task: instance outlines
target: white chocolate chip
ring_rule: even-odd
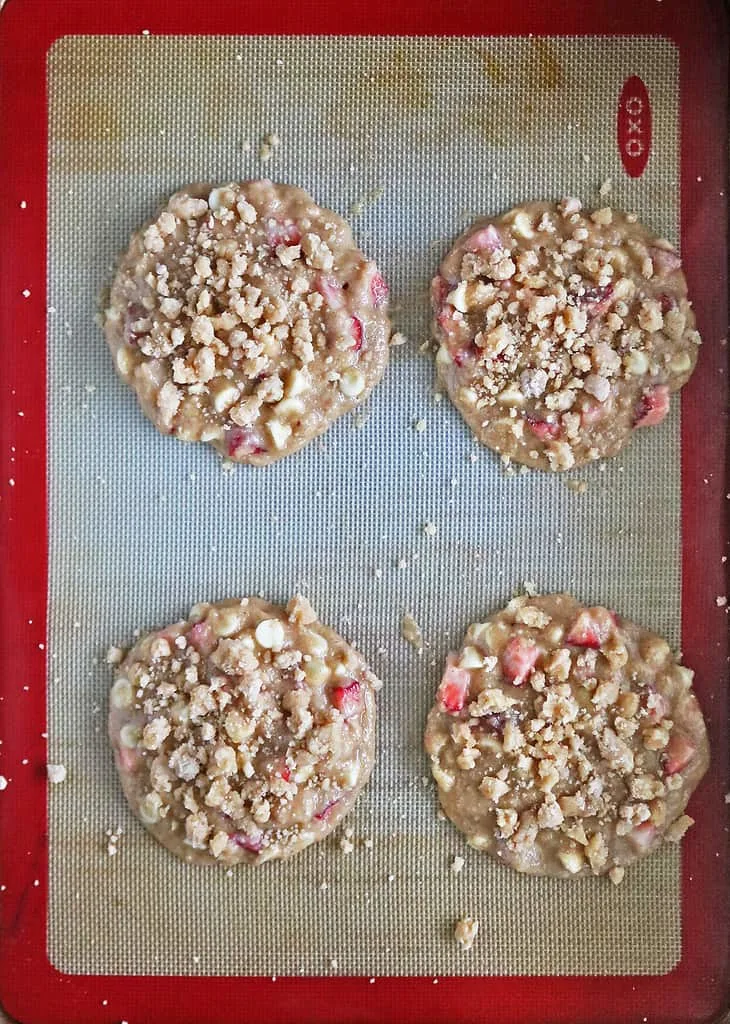
[[[346,369],[342,375],[339,382],[340,391],[348,398],[354,398],[360,395],[365,388],[366,384],[365,378],[361,372],[355,369]]]
[[[285,445],[292,433],[292,428],[288,425],[276,419],[272,419],[266,425],[274,444],[277,449],[282,449]]]
[[[125,678],[120,678],[114,682],[111,692],[111,701],[113,706],[118,709],[122,709],[131,707],[133,700],[133,691],[131,683]]]
[[[255,639],[262,648],[277,651],[281,650],[285,641],[285,632],[283,624],[278,619],[266,619],[259,623],[255,631]]]
[[[123,726],[120,731],[120,741],[122,746],[128,749],[136,749],[141,739],[141,729],[136,725],[130,723]]]

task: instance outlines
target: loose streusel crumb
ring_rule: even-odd
[[[326,429],[333,420],[362,403],[384,372],[388,356],[390,326],[386,312],[388,289],[377,269],[356,247],[349,226],[333,212],[321,208],[302,190],[265,181],[217,186],[192,186],[173,195],[157,218],[134,235],[113,282],[104,328],[119,374],[136,392],[144,412],[162,432],[184,440],[208,442],[233,461],[265,464],[293,452]]]
[[[47,764],[47,777],[52,784],[58,784],[65,781],[67,774],[65,765],[61,764]]]
[[[587,484],[585,481],[567,480],[566,485],[569,489],[578,494],[582,495],[587,492]]]
[[[479,922],[470,917],[465,917],[456,922],[454,930],[454,935],[457,942],[463,950],[468,951],[473,947],[479,928]]]
[[[437,527],[434,523],[429,521],[424,524],[423,529],[424,534],[428,537],[434,537],[437,532]]]
[[[453,873],[459,873],[462,871],[465,862],[463,858],[459,856],[455,856],[452,862],[451,869]]]
[[[587,213],[576,198],[557,204],[535,203],[511,211],[500,218],[476,223],[458,239],[432,283],[438,373],[458,409],[480,442],[524,465],[557,472],[616,454],[629,440],[635,428],[658,425],[670,409],[670,394],[685,384],[694,370],[700,341],[677,251],[626,215],[608,207]]]
[[[716,596],[715,602],[718,608],[722,608],[727,606],[728,600],[726,595]]]
[[[406,641],[416,648],[419,655],[423,649],[423,638],[421,630],[417,622],[410,613],[405,613],[402,618],[401,623],[401,634]]]
[[[224,864],[255,863],[292,854],[327,835],[347,814],[370,775],[374,754],[375,691],[380,685],[357,652],[331,630],[319,623],[308,599],[296,595],[283,610],[255,597],[194,606],[188,619],[141,638],[118,667],[111,693],[109,730],[124,791],[132,809],[160,843],[186,861]],[[341,847],[352,847],[351,831],[347,829]]]
[[[123,659],[124,655],[124,651],[122,648],[115,646],[110,646],[106,653],[106,660],[109,665],[118,665]]]
[[[657,848],[664,838],[677,842],[693,821],[684,812],[689,797],[706,770],[709,758],[707,732],[692,686],[693,673],[678,662],[665,641],[602,607],[585,608],[567,595],[515,598],[502,612],[470,627],[460,650],[450,655],[426,729],[425,743],[443,810],[473,846],[526,873],[566,876],[610,874],[619,882],[625,865]]]

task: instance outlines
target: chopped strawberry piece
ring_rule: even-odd
[[[673,296],[672,296],[667,293],[662,293],[657,296],[663,314],[665,314],[671,310],[676,308],[677,304]]]
[[[667,385],[659,385],[644,391],[636,407],[633,426],[638,427],[654,426],[662,422],[670,409],[670,394]]]
[[[530,416],[526,416],[525,420],[530,430],[541,440],[553,439],[558,437],[561,432],[561,424],[535,418]]]
[[[465,348],[460,348],[455,350],[451,353],[453,361],[457,367],[461,367],[475,358],[477,353],[477,349],[475,345],[471,344]]]
[[[679,255],[676,251],[663,249],[653,246],[649,246],[648,251],[654,266],[654,275],[657,277],[664,277],[673,272],[681,267],[681,259]]]
[[[315,281],[315,289],[322,295],[330,309],[335,310],[341,309],[344,304],[343,291],[341,286],[335,278],[324,274],[320,274]]]
[[[353,679],[346,685],[333,687],[330,692],[330,695],[333,706],[339,710],[346,719],[351,717],[358,712],[361,700],[361,687],[359,681]]]
[[[354,339],[354,343],[352,347],[356,352],[361,349],[363,341],[363,326],[361,321],[358,317],[354,316],[351,319],[351,332]]]
[[[199,622],[192,626],[187,635],[188,642],[200,652],[205,655],[209,654],[216,645],[216,638],[210,625],[206,622]]]
[[[336,805],[340,803],[341,797],[339,797],[326,804],[322,810],[313,816],[317,820],[325,820],[330,814]]]
[[[687,736],[675,729],[671,733],[670,738],[664,753],[664,771],[666,775],[672,775],[682,771],[690,763],[696,752],[696,747]]]
[[[605,286],[587,287],[580,299],[580,304],[585,310],[588,316],[592,318],[596,317],[607,311],[611,304],[614,290],[614,286],[611,284]]]
[[[235,832],[231,837],[236,845],[250,852],[259,853],[263,846],[263,832],[256,833],[248,835],[240,832]]]
[[[463,320],[458,320],[453,316],[454,312],[451,306],[444,306],[437,315],[436,319],[439,326],[448,337],[452,338],[458,333],[463,324]]]
[[[575,646],[599,649],[610,635],[616,624],[613,614],[605,608],[591,608],[580,612],[566,637],[566,642]]]
[[[494,226],[490,224],[485,227],[480,229],[468,238],[467,243],[468,250],[473,252],[482,251],[493,252],[504,248],[503,242],[498,232]]]
[[[388,286],[380,274],[376,271],[371,280],[370,285],[370,293],[374,306],[378,307],[384,304],[387,299],[389,294],[389,290]]]
[[[468,670],[459,668],[450,663],[446,668],[437,693],[437,699],[444,710],[451,714],[458,714],[464,707],[468,694],[470,682],[470,674]]]
[[[296,245],[300,243],[302,236],[299,228],[293,221],[282,222],[274,220],[269,222],[267,229],[267,239],[270,246],[275,249],[278,245]]]
[[[503,733],[508,716],[507,712],[501,712],[499,713],[492,713],[480,716],[471,727],[474,730],[484,732],[494,732],[501,736]]]
[[[540,650],[533,642],[522,636],[518,635],[511,638],[502,654],[502,671],[509,682],[516,686],[523,685],[531,674],[540,655]]]
[[[441,306],[451,290],[451,286],[446,279],[438,275],[432,279],[431,286],[431,296],[434,306]]]
[[[656,827],[649,821],[645,821],[634,828],[630,835],[631,840],[636,849],[640,851],[645,851],[654,843],[657,833]]]
[[[137,768],[139,760],[139,756],[135,750],[125,747],[120,747],[118,751],[118,757],[120,765],[122,771],[128,774],[132,774]]]
[[[262,442],[260,437],[251,429],[235,427],[228,430],[226,434],[226,451],[229,456],[233,458],[237,458],[249,455],[255,455],[264,453],[266,449]]]

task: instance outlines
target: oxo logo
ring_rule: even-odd
[[[645,170],[650,154],[652,134],[652,118],[649,94],[643,81],[637,76],[631,76],[624,82],[619,99],[617,114],[617,141],[623,166],[627,174],[634,179],[640,177]]]

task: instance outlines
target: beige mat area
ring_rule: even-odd
[[[469,623],[504,603],[525,582],[610,604],[678,642],[680,626],[679,412],[662,429],[644,432],[618,460],[570,475],[588,486],[580,495],[561,477],[508,475],[496,457],[474,444],[453,407],[433,395],[433,363],[418,348],[428,337],[427,283],[447,245],[470,218],[529,199],[573,193],[596,204],[601,183],[613,181],[612,202],[635,210],[659,232],[678,242],[678,56],[669,41],[648,39],[198,38],[63,38],[49,53],[49,219],[50,657],[50,759],[68,767],[68,780],[50,792],[50,957],[62,971],[135,974],[594,974],[667,972],[680,952],[679,852],[672,847],[632,870],[618,890],[605,880],[558,881],[521,877],[468,848],[450,824],[438,820],[420,737],[444,656]],[[305,186],[322,203],[350,216],[359,242],[391,282],[396,326],[409,337],[363,415],[340,422],[308,450],[271,468],[225,471],[213,451],[156,435],[116,376],[95,319],[98,294],[130,233],[166,194],[188,180],[226,181],[263,175]],[[298,588],[306,592],[324,619],[361,647],[385,683],[380,700],[379,757],[372,782],[350,819],[356,849],[346,856],[335,838],[287,863],[226,872],[181,865],[150,839],[126,809],[106,741],[107,645],[182,616],[193,601],[256,593],[284,602]],[[645,79],[654,107],[654,148],[645,176],[635,182],[624,176],[615,142],[615,107],[623,80],[634,73]],[[452,940],[454,920],[467,912],[482,922],[475,949],[463,954]],[[401,639],[399,621],[406,609],[418,620],[430,646],[421,658]],[[120,828],[117,853],[108,855],[106,831]],[[260,143],[273,134],[273,154],[264,162]],[[456,854],[466,859],[460,874],[449,868]]]

